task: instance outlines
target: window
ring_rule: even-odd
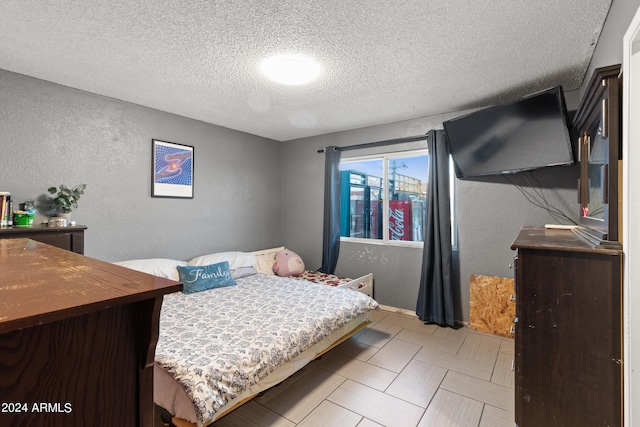
[[[424,235],[428,171],[428,154],[426,150],[417,150],[400,153],[342,159],[340,166],[341,191],[340,220],[341,239],[372,241],[401,245],[420,246],[424,240]]]

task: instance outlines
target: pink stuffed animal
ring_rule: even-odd
[[[305,268],[304,263],[299,255],[292,251],[285,249],[276,254],[273,269],[274,273],[283,277],[295,275],[303,273]]]

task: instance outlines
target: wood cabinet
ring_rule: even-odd
[[[571,231],[539,228],[522,228],[512,247],[516,252],[516,364],[516,423],[521,427],[586,426],[620,426],[622,417],[621,276],[621,250],[594,248]]]
[[[27,227],[21,227],[13,226],[0,228],[0,239],[21,238],[28,238],[77,253],[84,254],[84,232],[88,227],[79,224],[78,226],[58,227],[39,226]]]
[[[153,425],[153,363],[159,331],[159,318],[163,295],[180,290],[182,286],[176,282],[128,269],[28,239],[2,239],[0,243],[0,406],[0,425],[18,427],[56,426],[128,426],[149,427]]]

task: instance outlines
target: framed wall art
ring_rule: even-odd
[[[194,147],[190,146],[152,139],[152,197],[193,198],[194,192]]]

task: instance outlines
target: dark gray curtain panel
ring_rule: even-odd
[[[425,322],[437,324],[443,326],[455,327],[453,297],[451,227],[449,183],[449,154],[444,131],[438,130],[431,130],[428,134],[429,170],[426,222],[421,277],[416,312],[419,318]]]
[[[334,275],[338,260],[340,245],[340,173],[339,169],[340,159],[340,147],[330,146],[325,148],[324,210],[323,233],[322,267],[317,271]]]

